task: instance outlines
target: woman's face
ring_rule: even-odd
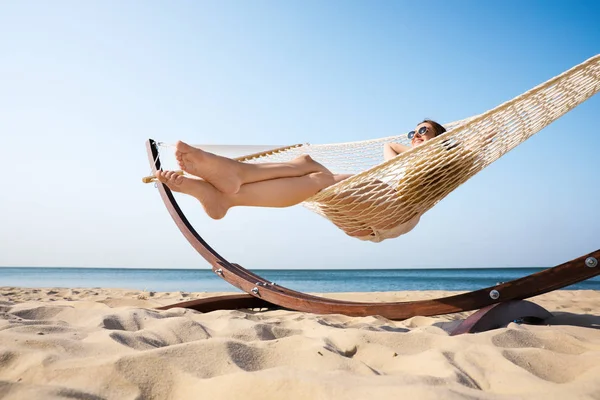
[[[427,123],[422,123],[418,125],[415,129],[414,134],[411,140],[411,146],[416,147],[420,145],[426,141],[435,138],[435,131],[432,125],[426,122]]]

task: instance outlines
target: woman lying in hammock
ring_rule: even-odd
[[[181,169],[187,173],[201,179],[179,175],[173,171],[157,171],[156,176],[159,181],[167,185],[171,190],[191,195],[200,201],[208,215],[214,219],[222,219],[231,207],[240,206],[271,207],[289,207],[301,203],[326,188],[353,176],[349,174],[337,174],[333,173],[307,155],[303,155],[289,162],[253,164],[241,162],[207,152],[179,141],[176,145],[176,158]],[[347,196],[336,194],[336,205],[352,204],[351,210],[340,212],[339,208],[328,210],[324,207],[324,213],[339,227],[349,235],[365,240],[380,241],[386,238],[398,236],[412,230],[419,220],[418,215],[412,215],[407,222],[388,217],[373,225],[373,216],[382,213],[388,205],[368,194],[375,190],[386,192],[395,192],[392,187],[378,180],[372,182],[357,184]],[[445,128],[432,120],[424,120],[410,133],[411,147],[395,143],[387,143],[384,147],[384,159],[388,160],[445,132]],[[359,198],[364,195],[364,202]]]

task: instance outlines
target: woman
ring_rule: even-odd
[[[207,214],[214,219],[222,219],[231,207],[240,206],[271,207],[288,207],[299,204],[324,189],[352,176],[348,174],[335,174],[330,171],[307,155],[303,155],[289,162],[253,164],[240,162],[192,147],[185,143],[179,141],[176,145],[176,158],[181,169],[187,173],[203,179],[182,176],[172,171],[157,171],[156,176],[158,180],[168,186],[171,190],[191,195],[201,202]],[[389,142],[384,147],[384,159],[388,160],[445,132],[445,128],[432,120],[423,120],[409,136],[411,140],[411,147]],[[346,234],[368,240],[375,234],[376,227],[370,227],[367,222],[358,224],[365,229],[353,229]],[[346,215],[347,218],[358,218],[359,214],[371,209],[375,206],[384,206],[366,202],[356,210],[354,215]],[[381,188],[381,185],[389,186],[379,180],[360,186],[365,193],[374,188]],[[347,199],[356,202],[356,190],[352,193],[353,199]],[[395,221],[388,221],[388,226]]]

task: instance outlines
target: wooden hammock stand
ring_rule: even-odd
[[[539,323],[553,315],[540,306],[525,299],[565,287],[590,278],[600,274],[600,249],[559,265],[509,282],[457,295],[422,301],[376,303],[344,301],[315,296],[293,290],[268,281],[237,264],[230,262],[209,246],[191,225],[177,203],[170,189],[158,181],[157,188],[173,220],[191,245],[210,263],[215,274],[246,293],[238,295],[219,296],[178,303],[157,308],[163,310],[180,307],[206,312],[223,309],[280,308],[318,314],[341,314],[351,316],[368,316],[379,315],[392,320],[401,320],[416,316],[431,316],[477,310],[452,331],[451,335],[480,332],[505,326],[512,321]],[[156,141],[149,139],[147,143],[148,155],[153,173],[162,168]]]

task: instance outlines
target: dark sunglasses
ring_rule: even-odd
[[[420,129],[416,132],[414,131],[410,131],[408,134],[408,138],[411,139],[417,134],[420,136],[424,135],[429,130],[428,127],[422,126],[424,127],[418,128]]]

